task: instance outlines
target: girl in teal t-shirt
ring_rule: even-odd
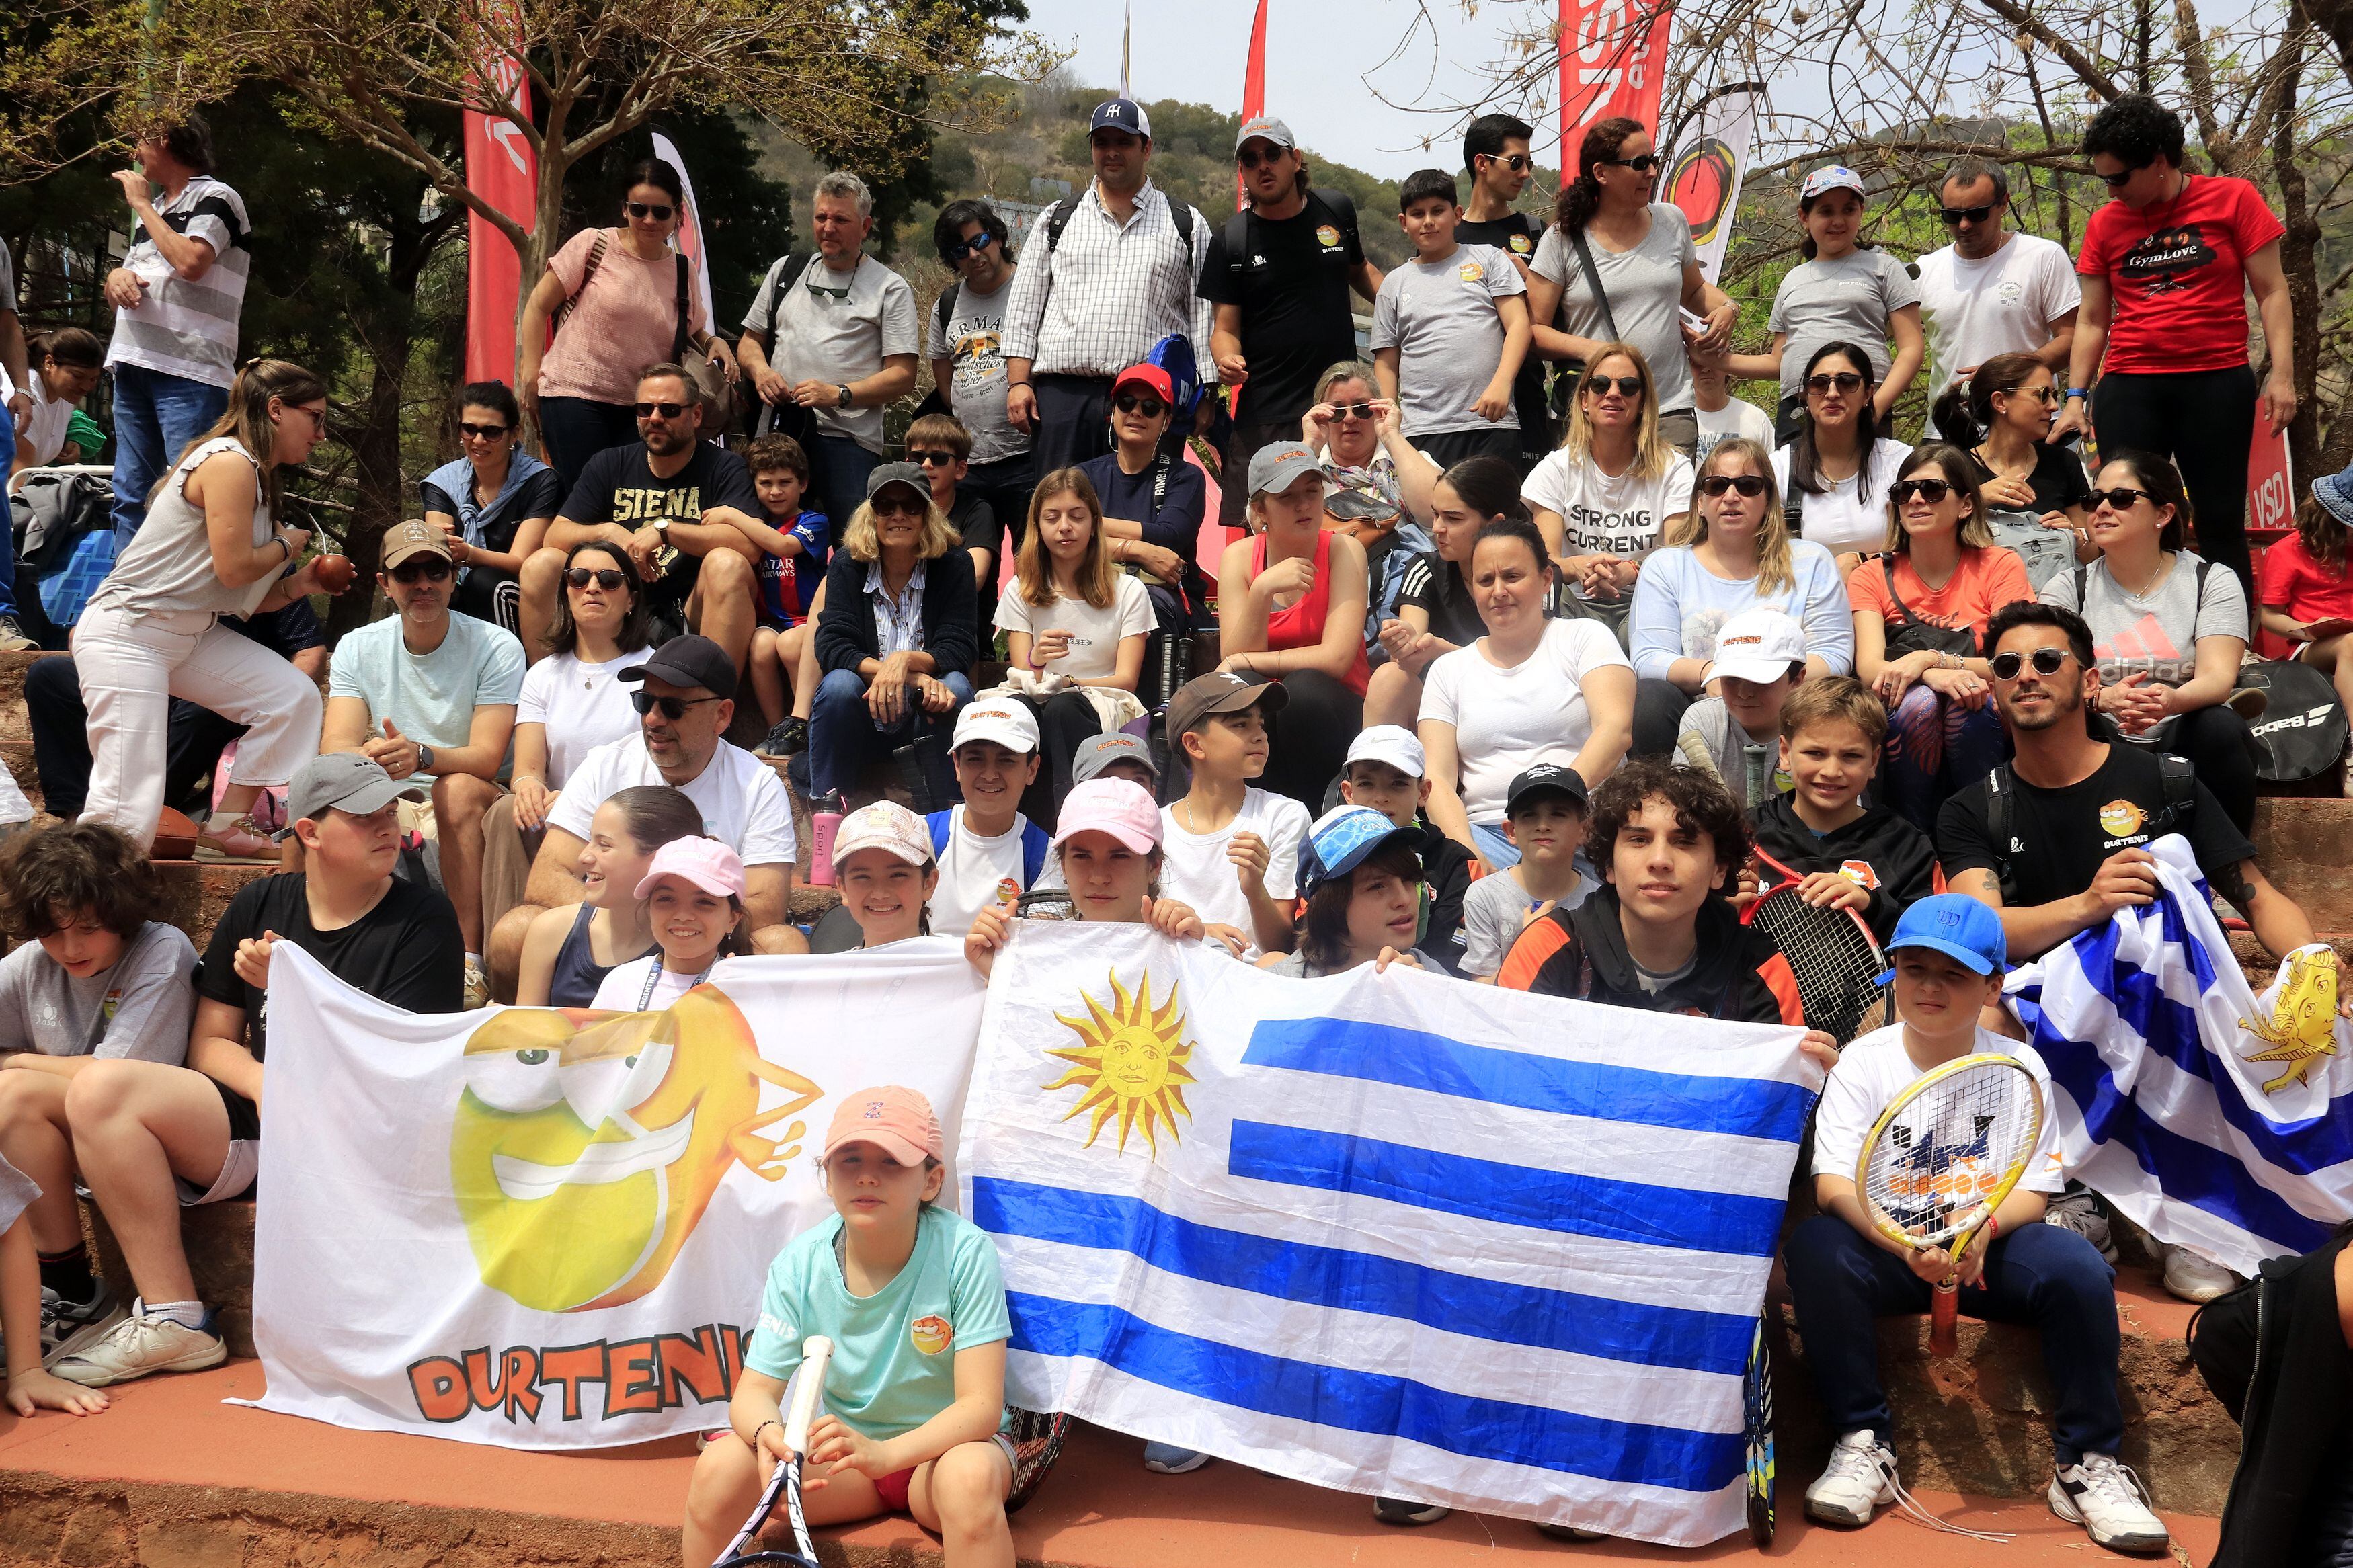
[[[1011,1330],[994,1243],[969,1221],[934,1205],[944,1181],[941,1130],[927,1100],[913,1089],[891,1086],[849,1093],[837,1110],[820,1160],[838,1215],[795,1238],[774,1259],[730,1409],[730,1431],[707,1446],[692,1477],[682,1538],[686,1568],[705,1568],[733,1536],[787,1448],[780,1405],[810,1335],[833,1341],[821,1413],[811,1425],[803,1485],[809,1524],[839,1524],[901,1510],[943,1537],[948,1568],[1013,1568],[1016,1556],[1004,1507],[1017,1473],[1012,1442],[1003,1435],[1005,1347]]]

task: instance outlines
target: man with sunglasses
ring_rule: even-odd
[[[1239,478],[1258,449],[1297,437],[1302,418],[1315,403],[1314,384],[1326,367],[1356,356],[1351,288],[1368,303],[1377,298],[1383,274],[1365,258],[1353,200],[1336,190],[1314,190],[1293,133],[1282,120],[1263,114],[1244,121],[1236,139],[1235,159],[1249,205],[1233,216],[1211,240],[1200,289],[1214,310],[1211,342],[1220,383],[1236,390],[1227,470]],[[1220,523],[1242,527],[1247,503],[1244,485],[1229,483],[1221,490]]]
[[[1921,257],[1917,264],[1922,323],[1931,360],[1927,402],[1931,408],[1947,389],[2000,353],[2030,353],[2058,373],[2066,368],[2082,295],[2072,261],[2062,246],[2005,226],[2010,203],[2006,176],[2000,163],[1968,155],[1950,164],[1940,185],[1941,216],[1953,243]],[[1965,438],[1968,433],[1944,432],[1947,438]]]
[[[944,408],[969,433],[971,447],[962,487],[984,499],[1005,538],[1003,549],[1018,549],[1036,475],[1029,434],[1013,426],[1006,412],[1009,387],[1003,348],[1006,313],[1017,271],[1005,220],[986,202],[967,200],[948,204],[934,226],[936,252],[956,278],[942,293],[929,322],[926,352]],[[976,540],[965,533],[965,543],[997,548],[997,539]],[[910,441],[909,458],[921,462]]]
[[[440,879],[457,910],[464,944],[468,1006],[488,1001],[480,889],[484,813],[507,792],[500,780],[511,766],[510,742],[526,662],[515,636],[489,622],[449,610],[457,570],[447,535],[421,520],[406,520],[385,536],[379,583],[396,614],[345,635],[332,652],[321,751],[365,755],[396,781],[429,788]]]

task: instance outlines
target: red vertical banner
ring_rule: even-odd
[[[2264,551],[2295,529],[2295,504],[2290,451],[2285,430],[2272,432],[2259,404],[2251,444],[2245,521],[2248,542],[2259,573]],[[2256,652],[2271,658],[2292,658],[2293,647],[2258,624],[2253,642]]]
[[[515,323],[521,288],[520,257],[507,237],[478,213],[469,213],[467,379],[513,381],[517,359]],[[529,231],[536,225],[535,152],[520,126],[506,117],[469,110],[462,115],[467,177],[470,189]],[[531,111],[530,88],[512,49],[519,46],[520,18],[511,5],[494,7],[490,18],[505,37],[487,43],[481,70],[497,93],[527,120]]]
[[[1265,113],[1265,61],[1268,0],[1258,0],[1247,53],[1241,118],[1244,122]],[[1245,188],[1237,169],[1237,211],[1247,205]]]
[[[1561,0],[1558,31],[1559,89],[1561,107],[1560,162],[1564,184],[1575,177],[1577,148],[1587,129],[1600,119],[1617,116],[1631,117],[1656,132],[1669,42],[1670,0]]]

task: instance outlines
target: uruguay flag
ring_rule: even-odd
[[[1799,1031],[1637,1013],[1499,990],[1398,968],[1309,981],[1272,975],[1135,926],[1025,924],[995,968],[963,1130],[964,1212],[997,1240],[1012,1316],[1008,1397],[1322,1486],[1579,1525],[1620,1537],[1694,1547],[1743,1527],[1742,1377],[1817,1074],[1797,1052]]]
[[[2207,889],[2186,840],[2171,835],[2151,845],[2163,886],[2154,904],[2126,910],[2010,975],[2006,986],[2052,1077],[2060,1151],[2066,1170],[2162,1242],[2180,1244],[2244,1275],[2268,1258],[2312,1251],[2353,1213],[2353,1026],[2336,1016],[2334,975],[2295,954],[2262,996],[2253,994],[2212,912]]]

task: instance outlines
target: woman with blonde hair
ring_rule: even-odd
[[[1562,444],[1530,473],[1521,491],[1580,614],[1607,622],[1622,636],[1631,595],[1645,556],[1660,545],[1666,528],[1686,511],[1693,479],[1691,461],[1661,436],[1653,372],[1639,349],[1622,342],[1599,344],[1578,384]]]
[[[1113,567],[1098,495],[1083,470],[1067,467],[1046,475],[1032,493],[1026,530],[1017,555],[1016,591],[999,600],[994,624],[1008,634],[1010,685],[1038,717],[1043,764],[1022,801],[1024,816],[1050,832],[1060,803],[1071,787],[1073,756],[1082,742],[1111,727],[1090,688],[1133,693],[1141,679],[1146,641],[1155,621],[1144,581]]]
[[[1756,440],[1734,436],[1712,447],[1691,488],[1689,508],[1668,528],[1666,546],[1651,556],[1635,584],[1629,639],[1638,684],[1632,745],[1636,755],[1661,755],[1672,747],[1685,709],[1708,690],[1718,633],[1729,617],[1758,605],[1782,609],[1805,626],[1810,672],[1844,674],[1852,668],[1853,643],[1845,588],[1831,553],[1820,544],[1790,538],[1769,452]]]
[[[318,752],[322,704],[317,686],[283,658],[217,623],[279,608],[321,590],[313,562],[294,567],[311,538],[309,530],[279,527],[281,468],[304,462],[325,431],[327,387],[311,372],[286,362],[257,358],[237,374],[221,419],[187,448],[149,497],[146,521],[86,606],[71,638],[94,758],[82,821],[108,822],[146,849],[153,842],[164,803],[168,709],[177,696],[247,727],[231,775],[197,841],[196,858],[276,864],[278,843],[247,814],[264,787],[285,784]]]
[[[878,752],[908,743],[925,717],[938,728],[952,728],[955,712],[975,695],[968,673],[977,657],[978,601],[971,557],[933,498],[921,468],[903,462],[878,466],[866,481],[866,502],[852,515],[827,572],[816,637],[817,658],[823,673],[813,707],[810,738],[812,796],[847,795],[865,763]]]

